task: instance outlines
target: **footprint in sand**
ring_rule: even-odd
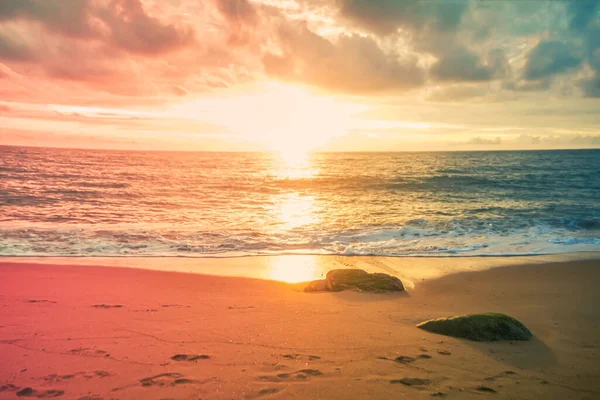
[[[282,390],[278,388],[266,388],[266,389],[259,390],[256,396],[257,397],[262,397],[272,395],[280,392]]]
[[[423,386],[428,385],[432,382],[428,379],[414,378],[401,378],[403,379],[391,380],[388,382],[391,384],[402,384],[408,386]]]
[[[498,392],[494,389],[486,386],[479,386],[475,388],[476,391],[488,393],[496,393]]]
[[[51,390],[39,391],[30,387],[25,388],[20,390],[15,393],[17,397],[32,397],[43,398],[58,397],[63,395],[65,391],[59,390]]]
[[[204,384],[219,379],[215,377],[199,381],[201,380],[190,379],[179,373],[170,372],[168,373],[164,373],[140,379],[138,383],[112,389],[112,393],[121,390],[138,386],[147,387],[157,387],[174,386],[190,384]]]
[[[416,357],[404,356],[397,356],[396,358],[392,359],[386,358],[388,357],[382,356],[378,357],[378,359],[392,361],[403,364],[407,364],[412,363],[419,359],[430,359],[433,357],[427,354],[422,354]]]
[[[190,308],[192,307],[188,305],[170,304],[162,304],[161,307],[166,308]]]
[[[313,369],[303,369],[290,373],[283,373],[273,376],[259,376],[258,380],[277,383],[279,382],[302,381],[308,380],[311,377],[316,377],[324,374],[319,370]]]
[[[201,381],[186,378],[183,374],[177,373],[165,373],[146,378],[140,380],[141,385],[145,387],[156,386],[172,386],[188,384],[202,384],[212,380],[212,379]]]
[[[96,305],[92,305],[93,308],[106,309],[118,308],[122,308],[125,306],[121,305],[111,305],[103,304],[100,304]]]
[[[33,299],[29,299],[31,300],[26,300],[26,302],[31,303],[43,303],[54,304],[58,303],[55,301],[43,300]]]
[[[271,387],[260,390],[254,394],[250,394],[245,397],[247,399],[251,399],[263,397],[275,394],[280,392],[284,389],[278,388]]]
[[[171,359],[175,361],[186,361],[191,362],[195,361],[202,360],[210,359],[210,356],[206,355],[194,355],[178,354],[171,357]]]
[[[98,396],[86,396],[82,397],[77,399],[78,400],[105,400],[102,397]]]
[[[96,350],[88,348],[77,348],[69,351],[69,353],[77,355],[87,356],[102,357],[110,357],[110,355],[108,352],[101,350]]]
[[[485,381],[494,381],[497,379],[502,378],[507,376],[518,375],[516,372],[508,370],[509,371],[505,371],[497,375],[484,378]]]
[[[46,383],[59,383],[59,382],[71,380],[79,378],[89,379],[96,378],[104,378],[110,376],[111,374],[105,371],[94,371],[92,372],[79,372],[72,374],[63,375],[51,374],[43,378]]]
[[[438,354],[443,355],[450,356],[452,353],[450,351],[444,350],[437,350]]]
[[[12,384],[7,384],[0,386],[0,393],[3,392],[12,391],[16,391],[20,389],[20,387],[18,387]]]

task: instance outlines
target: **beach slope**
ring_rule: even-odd
[[[51,265],[1,262],[0,272],[0,399],[12,399],[20,396],[77,399],[421,399],[430,398],[591,399],[600,398],[600,291],[600,261],[576,261],[513,266],[453,274],[414,283],[407,292],[398,294],[340,293],[304,293],[296,285],[264,280],[112,267]],[[532,341],[481,343],[432,334],[416,328],[416,324],[429,319],[478,312],[503,312],[523,322],[534,334]]]

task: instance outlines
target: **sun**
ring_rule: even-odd
[[[219,97],[191,100],[172,107],[170,113],[191,121],[201,121],[216,127],[230,136],[235,136],[237,141],[250,144],[252,148],[278,152],[288,158],[294,157],[323,148],[337,138],[344,137],[356,123],[356,114],[366,110],[364,105],[351,102],[344,98],[325,94],[303,86],[269,82],[255,86],[242,88],[237,91],[223,94]]]
[[[354,110],[352,106],[336,98],[315,93],[305,87],[279,84],[272,84],[254,98],[252,107],[256,111],[252,118],[246,119],[245,133],[252,139],[261,142],[267,150],[278,152],[287,159],[304,157],[307,153],[320,149],[334,139],[345,135],[350,125],[350,120]]]

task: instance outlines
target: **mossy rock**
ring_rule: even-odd
[[[521,340],[528,340],[532,338],[532,333],[519,321],[509,316],[498,313],[485,313],[479,314],[467,315],[431,320],[418,324],[417,327],[427,331],[433,333],[476,341]]]
[[[304,291],[326,291],[337,292],[350,289],[373,292],[393,292],[404,291],[405,289],[400,279],[387,274],[379,273],[370,274],[365,271],[357,269],[339,269],[328,272],[325,280],[314,281],[308,284]]]

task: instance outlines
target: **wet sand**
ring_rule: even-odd
[[[0,261],[0,398],[51,397],[70,399],[415,399],[423,398],[600,399],[600,292],[600,259],[563,261],[561,257],[544,258],[395,259],[372,257],[283,257],[204,261],[229,276],[251,270],[261,277],[297,281],[305,275],[285,271],[304,264],[317,277],[332,268],[349,267],[393,273],[409,284],[407,294],[332,293],[303,293],[297,285],[268,280],[160,271],[156,269],[196,270],[192,260],[183,267],[168,259],[155,259],[143,269],[54,264],[65,260],[46,259],[47,264]],[[437,317],[488,311],[507,313],[523,322],[536,335],[531,342],[478,343],[427,333],[415,327],[418,322]],[[100,260],[72,260],[75,264],[91,264]]]

